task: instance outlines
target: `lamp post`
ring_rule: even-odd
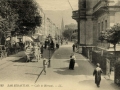
[[[50,53],[51,47],[50,46],[51,38],[50,33],[48,37],[49,41],[49,58],[48,63],[49,61],[48,67],[52,66],[51,65],[51,59],[50,61],[51,58]]]

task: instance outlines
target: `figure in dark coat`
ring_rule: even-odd
[[[76,47],[74,43],[72,47],[73,47],[73,52],[75,52],[75,47]]]
[[[69,69],[75,70],[74,69],[74,67],[76,58],[74,54],[73,53],[70,57]]]
[[[43,44],[40,49],[41,55],[41,57],[43,57],[43,53],[44,49]]]
[[[59,44],[57,42],[56,44],[56,48],[58,49],[59,48]]]
[[[45,48],[46,49],[48,44],[48,40],[46,38],[45,43],[44,49]]]
[[[96,67],[93,73],[93,76],[95,76],[95,84],[98,86],[96,87],[100,87],[101,75],[102,71],[103,72],[101,68],[100,69],[100,65],[101,64],[97,63],[97,69]]]

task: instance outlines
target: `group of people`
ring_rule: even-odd
[[[42,57],[43,59],[43,71],[46,76],[47,64],[48,66],[48,60],[45,58],[43,58],[43,53],[44,49],[43,45],[39,46],[36,42],[33,46],[31,43],[27,46],[26,45],[25,53],[27,57],[26,62],[31,62],[34,57],[37,61],[38,63],[38,59],[39,61]]]
[[[45,47],[44,45],[45,49],[48,47],[50,49],[54,49],[55,46],[53,40],[52,39],[48,40],[50,39],[46,39],[45,41],[45,45],[44,43]]]
[[[8,40],[5,45],[4,45],[6,49],[7,54],[10,55],[15,53],[24,49],[24,45],[25,45],[22,41],[18,42],[15,42],[11,44],[10,40],[9,42]]]
[[[34,57],[37,61],[37,63],[39,59],[40,61],[40,59],[43,55],[43,45],[39,46],[36,42],[33,46],[31,43],[27,46],[26,45],[25,52],[25,53],[27,57],[26,63],[27,62],[33,61],[32,60]]]
[[[63,45],[63,43],[68,44],[68,39],[64,39],[66,38],[59,40],[61,41],[61,45]]]

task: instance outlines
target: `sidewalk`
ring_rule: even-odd
[[[0,65],[2,65],[4,63],[9,61],[10,59],[10,61],[13,60],[11,61],[18,60],[24,57],[25,55],[24,51],[21,51],[15,54],[11,55],[10,55],[7,57],[0,60]]]
[[[69,45],[61,45],[59,49],[55,51],[51,59],[51,67],[47,68],[47,73],[45,76],[42,72],[36,84],[41,85],[43,86],[39,88],[43,89],[42,90],[74,90],[106,90],[119,90],[119,88],[110,80],[106,80],[104,77],[104,75],[102,75],[101,87],[99,88],[97,88],[94,82],[94,76],[92,74],[95,67],[95,65],[89,62],[89,60],[82,55],[77,53],[75,53],[76,59],[75,67],[74,70],[69,70],[69,56],[71,55],[72,51],[72,43],[67,44]],[[40,62],[42,63],[41,60]]]

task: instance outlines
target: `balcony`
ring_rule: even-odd
[[[79,14],[78,10],[74,11],[72,13],[72,18],[76,20],[80,19],[79,18]]]
[[[80,16],[79,18],[79,14],[78,10],[72,12],[72,18],[76,20],[78,20],[80,17],[80,19],[84,19],[86,17],[86,13],[85,9],[81,9],[80,12]]]
[[[93,13],[94,13],[98,11],[102,8],[106,7],[107,5],[107,3],[105,1],[101,0],[93,7]]]

